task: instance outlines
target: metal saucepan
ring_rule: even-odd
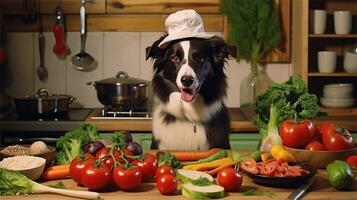
[[[51,95],[47,89],[42,88],[38,90],[37,95],[27,95],[20,97],[14,98],[16,109],[17,114],[23,116],[23,115],[28,116],[43,116],[62,115],[67,114],[69,110],[69,106],[75,99],[74,97],[67,95],[57,95],[53,94]]]
[[[88,82],[87,85],[93,85],[97,92],[97,97],[100,103],[105,106],[116,107],[128,107],[130,108],[143,106],[146,102],[148,98],[148,91],[149,81],[131,77],[124,71],[119,71],[116,75],[116,77],[109,78],[98,81]]]

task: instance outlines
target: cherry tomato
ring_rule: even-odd
[[[97,166],[94,162],[93,164],[86,167],[81,171],[81,176],[84,187],[85,186],[90,190],[99,190],[104,188],[108,186],[112,181],[112,173],[110,169],[106,166],[102,164],[98,165]]]
[[[69,170],[70,176],[78,185],[83,185],[81,175],[81,171],[86,167],[94,163],[94,159],[93,155],[89,154],[83,154],[85,155],[80,155],[76,157],[71,161]]]
[[[121,154],[120,150],[118,153],[120,154],[115,154],[115,158],[121,163],[125,163],[125,162],[121,155]],[[126,148],[122,149],[122,150],[124,154],[124,156],[133,156],[132,152],[128,149]],[[128,162],[132,162],[130,161],[133,160],[127,157],[125,158]]]
[[[161,175],[166,174],[170,174],[175,175],[175,173],[172,167],[168,165],[162,165],[160,166],[156,169],[155,176],[157,180]]]
[[[306,119],[298,122],[288,119],[289,120],[285,120],[280,124],[279,129],[279,133],[281,138],[284,145],[293,148],[302,148],[306,146],[312,139],[314,136],[314,131],[315,133],[314,127],[311,121]]]
[[[333,151],[336,150],[346,150],[355,147],[355,142],[354,142],[352,137],[348,130],[341,128],[338,127],[333,124],[328,124],[322,131],[322,138],[323,144],[327,150]]]
[[[139,188],[142,181],[142,174],[140,169],[138,168],[140,167],[133,166],[135,167],[124,168],[120,166],[119,166],[113,170],[113,178],[114,182],[121,190],[126,191],[131,191],[136,189]]]
[[[347,161],[347,162],[350,167],[357,168],[357,155],[352,155],[348,157],[346,161]]]
[[[108,148],[102,148],[102,149],[98,151],[95,157],[97,160],[100,159],[102,160],[100,161],[110,169],[112,169],[114,164],[114,160],[113,159],[110,155],[110,149]],[[117,154],[118,158],[120,156],[120,152],[116,150],[115,149],[114,154],[115,158]]]
[[[158,179],[157,177],[156,183],[157,187],[161,194],[166,195],[170,195],[175,193],[177,189],[177,181],[174,175],[172,174],[162,174]]]
[[[144,155],[144,159],[142,160],[135,160],[131,163],[133,163],[133,165],[137,166],[141,169],[142,173],[142,181],[147,181],[153,178],[155,174],[158,164],[156,157],[153,155],[148,153]]]
[[[311,142],[305,146],[305,150],[316,151],[326,151],[326,150],[324,146],[321,142],[317,141],[313,141]]]
[[[248,158],[246,159],[242,162],[241,162],[240,166],[242,169],[251,173],[255,173],[255,174],[259,172],[258,168],[257,163],[253,158]]]
[[[217,179],[217,183],[223,187],[224,187],[225,191],[229,192],[236,191],[239,189],[242,184],[242,177],[236,170],[231,167],[226,167],[218,172]]]

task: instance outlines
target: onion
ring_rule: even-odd
[[[89,153],[93,155],[94,155],[101,149],[105,147],[104,144],[99,141],[94,141],[87,143],[84,148],[83,151],[85,153]]]
[[[129,142],[127,148],[127,149],[131,151],[134,156],[139,155],[141,155],[143,152],[142,147],[136,142]]]

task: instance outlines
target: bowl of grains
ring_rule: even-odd
[[[13,157],[8,157],[3,159],[0,163],[0,168],[4,168],[10,170],[17,171],[21,173],[29,178],[33,180],[37,180],[40,177],[44,170],[46,162],[46,159],[40,157],[34,156],[11,156]]]
[[[16,156],[31,156],[29,155],[41,157],[45,159],[46,159],[46,165],[48,165],[53,164],[56,154],[56,148],[53,146],[47,145],[41,141],[37,141],[30,145],[18,145],[18,144],[0,148],[0,161],[4,159],[5,158]]]

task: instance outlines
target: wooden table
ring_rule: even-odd
[[[226,193],[226,196],[222,199],[245,199],[249,200],[278,199],[286,199],[294,189],[288,189],[267,187],[255,184],[249,177],[243,175],[243,183],[241,188],[238,192],[230,193]],[[313,200],[317,199],[326,200],[330,199],[334,200],[338,199],[345,200],[350,200],[357,199],[357,187],[355,185],[352,191],[338,191],[330,186],[327,179],[325,170],[318,170],[318,172],[315,176],[316,180],[304,198]],[[140,200],[165,199],[187,199],[179,194],[171,196],[164,196],[159,193],[154,183],[143,183],[139,191],[133,192],[128,192],[118,191],[114,187],[112,191],[100,192],[105,200],[131,199]],[[33,194],[35,195],[21,196],[2,196],[1,199],[5,200],[9,199],[13,200],[17,199],[22,200],[30,199],[37,200],[56,200],[75,199],[58,195],[46,194]],[[67,189],[86,190],[86,188],[76,186],[75,182],[70,179],[64,179],[63,182]],[[259,191],[264,191],[264,195],[260,196],[245,196],[241,193],[250,189],[256,189]],[[54,185],[59,180],[42,183],[46,185]]]

